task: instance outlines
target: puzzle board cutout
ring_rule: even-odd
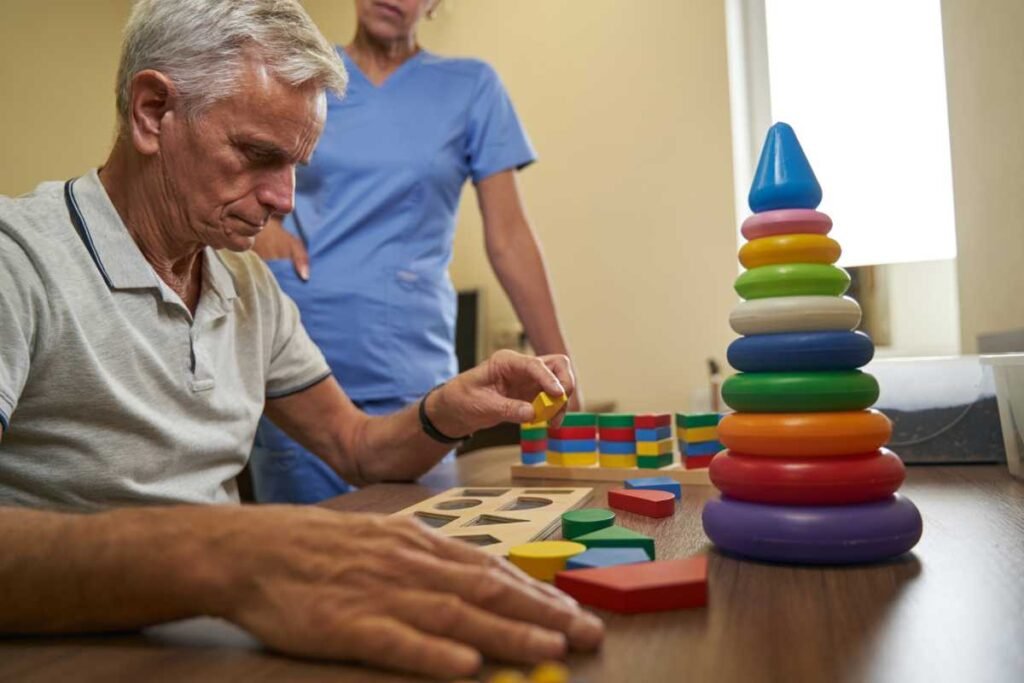
[[[567,467],[550,465],[543,463],[534,465],[519,464],[511,466],[511,477],[516,478],[576,481],[606,481],[617,482],[640,477],[669,476],[682,484],[711,485],[708,468],[687,470],[677,463],[660,468],[623,468],[594,466],[580,467]]]
[[[542,538],[560,525],[561,516],[564,512],[579,507],[591,497],[593,488],[512,487],[457,487],[449,490],[393,514],[412,515],[445,535],[470,542],[489,554],[504,556],[511,547]]]

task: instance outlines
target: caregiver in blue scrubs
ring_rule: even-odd
[[[437,0],[355,0],[358,27],[353,41],[339,52],[351,78],[345,98],[329,97],[326,126],[310,165],[297,172],[295,210],[282,222],[272,220],[254,247],[267,261],[284,290],[296,301],[308,332],[323,351],[338,381],[360,408],[371,415],[396,412],[457,372],[454,344],[456,296],[448,274],[460,193],[468,178],[474,184],[483,221],[487,256],[537,354],[569,353],[558,321],[539,244],[526,218],[514,173],[536,160],[535,153],[496,72],[481,60],[441,57],[420,48],[416,38],[416,25],[436,9]],[[317,502],[350,489],[329,467],[263,417],[251,463],[256,498],[262,502]],[[578,409],[578,390],[569,409]]]

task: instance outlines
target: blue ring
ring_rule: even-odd
[[[736,369],[745,372],[775,372],[841,370],[852,370],[866,365],[873,358],[874,348],[872,340],[863,332],[833,331],[816,331],[753,335],[739,338],[730,344],[727,354],[729,364]]]

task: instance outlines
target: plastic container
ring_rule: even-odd
[[[1024,479],[1024,353],[999,355],[981,356],[981,362],[992,368],[996,388],[1000,421],[1008,468],[1013,476]]]

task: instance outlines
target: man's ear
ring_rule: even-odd
[[[149,155],[157,153],[165,115],[174,110],[178,95],[173,83],[165,74],[154,70],[142,70],[133,75],[129,115],[129,126],[133,145],[140,154]]]

